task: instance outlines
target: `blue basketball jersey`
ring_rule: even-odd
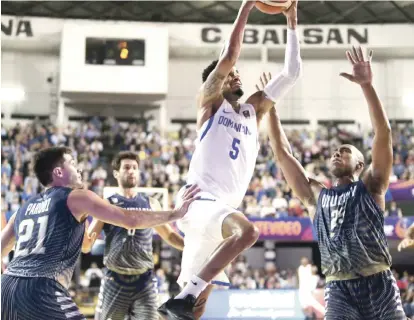
[[[362,276],[382,266],[391,266],[391,258],[384,229],[384,214],[370,194],[361,180],[349,185],[322,190],[319,196],[317,210],[314,220],[314,224],[317,234],[322,263],[322,272],[327,276],[345,276],[349,277]]]
[[[14,225],[14,229],[16,237],[16,243],[14,251],[14,257],[8,266],[6,274],[24,277],[42,277],[54,279],[67,288],[70,283],[75,265],[80,254],[84,232],[84,224],[78,222],[72,214],[67,205],[67,198],[72,189],[63,187],[52,187],[28,200],[17,212]]]
[[[153,260],[153,248],[152,244],[153,236],[153,228],[141,229],[127,229],[109,224],[105,224],[103,229],[105,233],[106,239],[104,257],[104,263],[108,269],[120,274],[131,275],[141,274],[144,270],[153,269],[154,265]],[[117,194],[108,198],[108,201],[112,204],[128,210],[151,210],[148,197],[138,193],[136,197],[129,199]]]

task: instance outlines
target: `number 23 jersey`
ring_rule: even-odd
[[[369,271],[380,265],[391,266],[391,260],[384,228],[384,214],[366,188],[362,180],[348,185],[322,190],[319,197],[317,210],[314,220],[314,224],[318,239],[318,243],[321,255],[322,271],[326,276],[339,276],[343,275],[356,276],[363,276],[364,270]]]
[[[241,104],[238,114],[228,101],[224,100],[222,104],[214,115],[213,115],[202,125],[195,143],[196,147],[190,163],[187,182],[189,184],[197,184],[202,190],[210,193],[235,209],[241,204],[253,174],[259,149],[257,120],[255,110],[253,106],[249,104]]]

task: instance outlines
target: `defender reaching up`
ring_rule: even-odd
[[[372,72],[371,68],[372,50],[366,61],[361,48],[354,49],[346,54],[353,67],[353,74],[341,73],[342,76],[360,86],[367,102],[371,120],[375,134],[372,151],[372,164],[364,171],[365,161],[361,152],[351,145],[343,145],[334,151],[330,160],[330,169],[334,179],[334,187],[328,189],[313,179],[309,179],[301,165],[294,157],[275,108],[270,110],[269,123],[269,137],[275,158],[293,192],[308,208],[316,230],[322,263],[322,270],[327,280],[325,295],[326,320],[346,319],[359,320],[389,319],[398,320],[406,319],[402,308],[399,290],[390,269],[391,259],[384,229],[385,193],[388,187],[393,159],[392,151],[391,130],[385,111],[372,84]]]

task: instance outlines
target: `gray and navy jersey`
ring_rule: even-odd
[[[14,257],[8,266],[6,274],[24,277],[42,277],[54,279],[66,287],[70,284],[75,265],[80,254],[83,239],[84,229],[84,224],[78,222],[72,214],[67,205],[67,198],[72,189],[63,187],[52,187],[42,193],[31,198],[18,210],[15,218],[14,229],[16,237],[16,243],[14,251]]]
[[[322,263],[322,271],[326,276],[345,277],[361,276],[382,266],[391,266],[391,258],[384,229],[384,218],[382,210],[380,209],[362,181],[358,181],[349,185],[322,190],[319,197],[317,210],[314,220],[314,224],[317,234]]]
[[[104,263],[108,269],[121,274],[129,275],[140,274],[154,267],[153,258],[153,248],[152,244],[153,236],[153,228],[141,229],[127,229],[109,224],[105,224],[103,229],[105,233],[106,238],[105,242]],[[107,199],[112,204],[128,210],[151,210],[149,198],[139,193],[136,197],[128,199],[118,194],[115,194]]]

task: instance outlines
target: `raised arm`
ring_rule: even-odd
[[[198,107],[209,110],[220,105],[224,99],[222,93],[222,87],[227,77],[238,60],[241,50],[245,28],[251,9],[255,6],[255,1],[243,1],[237,17],[234,23],[230,38],[222,52],[218,62],[215,68],[208,77],[201,87],[198,99]]]
[[[161,238],[171,246],[181,251],[183,250],[184,246],[184,241],[183,237],[179,234],[168,224],[169,223],[156,227],[155,228],[156,232],[158,233]],[[150,201],[151,209],[154,210],[161,210],[161,206],[158,200],[151,198]]]
[[[299,162],[293,155],[289,142],[283,129],[281,123],[281,122],[275,106],[268,111],[268,132],[270,144],[276,161],[280,167],[287,182],[296,197],[308,208],[309,214],[312,220],[315,213],[317,201],[320,191],[324,186],[315,180],[307,177],[306,172]],[[261,79],[261,86],[265,87],[271,79],[270,73],[267,77],[264,73]],[[257,90],[261,89],[259,85],[257,85]]]
[[[317,201],[320,191],[324,186],[320,183],[313,179],[308,178],[304,169],[297,159],[293,156],[291,148],[285,133],[282,127],[280,119],[275,107],[269,110],[268,125],[268,130],[271,147],[276,161],[280,167],[283,174],[288,184],[292,190],[295,196],[299,198],[302,203],[308,208],[310,217],[313,220],[316,208]]]
[[[108,223],[130,229],[137,229],[153,227],[177,220],[184,216],[187,211],[190,204],[196,199],[196,195],[200,190],[195,184],[184,192],[181,203],[173,211],[156,211],[126,210],[110,204],[91,191],[87,190],[75,190],[70,193],[67,202],[68,206],[72,213],[78,221],[82,221],[89,215],[105,223]]]
[[[1,233],[1,257],[8,255],[13,248],[15,244],[16,239],[14,231],[14,226],[15,218],[17,213],[14,213],[6,225],[3,229]]]
[[[348,59],[352,65],[353,69],[353,74],[341,73],[341,75],[347,79],[360,85],[368,105],[369,112],[374,132],[374,137],[372,149],[372,162],[370,166],[363,177],[364,182],[372,194],[383,196],[388,188],[390,175],[392,170],[393,157],[391,129],[387,116],[379,98],[372,84],[372,75],[371,62],[373,54],[371,50],[366,60],[360,46],[357,50],[354,46],[352,52],[348,51],[346,53]],[[385,206],[383,198],[380,203],[383,208]]]
[[[287,41],[286,45],[284,67],[276,76],[271,79],[266,79],[266,85],[262,81],[263,90],[257,89],[259,90],[247,100],[247,103],[251,103],[255,108],[258,122],[260,122],[264,115],[273,107],[276,102],[281,100],[286,93],[292,88],[300,76],[302,71],[302,62],[300,54],[300,46],[297,31],[297,8],[298,2],[294,1],[288,10],[284,12],[287,20]]]

